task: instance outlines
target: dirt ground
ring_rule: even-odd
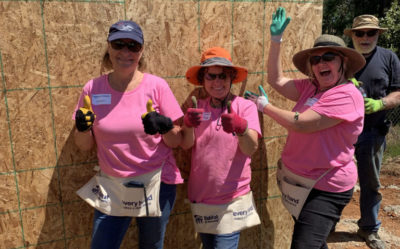
[[[386,160],[382,166],[381,177],[381,191],[383,198],[380,210],[379,217],[382,223],[379,233],[380,237],[386,242],[386,249],[400,249],[400,156]],[[331,233],[328,239],[328,245],[330,249],[367,249],[369,248],[362,239],[357,236],[357,221],[359,218],[359,191],[357,185],[351,202],[346,207],[343,212],[340,222],[337,224],[335,232]]]

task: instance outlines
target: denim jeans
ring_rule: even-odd
[[[139,249],[162,249],[167,224],[169,220],[169,216],[174,204],[176,196],[176,185],[169,185],[161,182],[160,191],[160,197],[159,201],[162,212],[162,217],[137,217],[136,219],[139,233]],[[91,249],[118,249],[133,217],[120,217],[107,215],[95,209],[93,225]]]
[[[237,249],[238,247],[240,236],[240,231],[228,234],[215,234],[199,233],[203,246],[204,249]]]
[[[295,222],[292,238],[291,249],[328,249],[327,243],[326,241],[330,232],[333,227],[339,220],[344,207],[348,204],[352,197],[353,193],[353,189],[339,193],[334,193],[312,189],[300,213],[299,218]]]
[[[385,136],[381,135],[378,130],[373,129],[368,131],[364,131],[359,137],[355,146],[356,148],[355,153],[357,161],[358,173],[360,188],[360,209],[361,217],[358,221],[358,225],[361,229],[369,231],[378,231],[381,223],[378,219],[378,214],[382,198],[380,191],[379,193],[380,186],[380,182],[379,178],[383,154],[386,147],[386,141]]]

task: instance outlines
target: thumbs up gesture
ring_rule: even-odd
[[[239,136],[244,135],[244,134],[247,130],[247,121],[236,114],[232,109],[231,105],[231,101],[230,100],[227,104],[228,112],[221,115],[221,119],[223,130],[228,133],[235,133],[239,135]]]
[[[188,108],[183,120],[185,125],[185,126],[190,128],[193,127],[197,127],[200,125],[202,117],[203,112],[204,114],[204,109],[200,108],[197,108],[197,101],[195,96],[192,96],[192,100],[193,106],[192,108]]]
[[[145,133],[148,134],[153,135],[157,133],[161,134],[165,134],[173,128],[173,123],[171,119],[167,117],[162,115],[155,111],[152,105],[152,101],[153,100],[149,99],[146,105],[147,112],[141,115]]]
[[[93,125],[96,116],[95,115],[92,108],[90,98],[87,94],[84,98],[84,106],[80,108],[76,111],[75,118],[76,128],[77,126],[78,131],[83,132],[89,130]]]

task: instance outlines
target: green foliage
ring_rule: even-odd
[[[390,159],[391,158],[398,157],[400,154],[400,126],[393,126],[395,127],[391,127],[389,132],[386,138],[387,138],[387,146],[384,155],[384,160]]]
[[[390,49],[394,52],[400,57],[400,6],[398,2],[398,0],[394,0],[392,4],[391,8],[387,11],[385,16],[384,17],[380,19],[380,22],[383,27],[387,27],[389,29],[381,36],[380,41],[380,45],[386,48]]]
[[[353,18],[359,15],[364,14],[371,14],[381,18],[385,16],[385,12],[389,9],[393,0],[325,0],[323,7],[323,28],[322,26],[323,33],[327,33],[342,36],[344,28],[350,28],[352,25]]]
[[[371,14],[377,16],[380,20],[380,25],[388,28],[388,31],[380,36],[378,45],[393,50],[400,58],[400,9],[399,0],[325,0],[323,8],[323,20],[322,33],[333,34],[341,37],[349,44],[351,44],[351,39],[343,34],[344,28],[351,28],[354,17],[364,14]]]

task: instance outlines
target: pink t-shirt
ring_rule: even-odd
[[[170,118],[174,121],[183,116],[181,109],[166,81],[159,77],[145,73],[142,81],[135,89],[128,92],[119,92],[112,89],[108,82],[108,75],[103,75],[97,78],[90,80],[84,87],[75,111],[83,105],[83,96],[89,95],[92,103],[92,107],[96,117],[93,127],[93,131],[97,146],[97,154],[101,170],[109,175],[117,177],[129,177],[144,174],[155,170],[164,165],[162,171],[162,181],[169,184],[175,184],[184,182],[175,161],[171,148],[167,147],[163,141],[161,135],[147,135],[144,131],[141,115],[147,112],[146,107],[146,103],[150,98],[153,102],[153,106],[157,112]]]
[[[315,91],[315,87],[308,78],[302,80],[295,80],[295,84],[300,94],[299,99],[293,110],[302,113],[310,108],[321,115],[341,120],[343,121],[334,127],[311,133],[301,133],[289,131],[286,144],[282,154],[282,161],[289,169],[295,173],[309,178],[316,179],[330,168],[334,168],[317,183],[314,188],[324,191],[333,192],[342,192],[351,189],[355,184],[357,180],[357,168],[353,159],[354,151],[354,145],[363,128],[364,108],[363,96],[351,82],[334,87],[324,92],[319,93],[314,96]]]
[[[220,115],[227,112],[226,108],[212,108],[210,105],[210,99],[208,99],[198,101],[198,108],[204,108],[205,112],[203,116],[203,120],[199,127],[195,128],[195,144],[192,149],[191,170],[188,185],[188,195],[190,200],[197,203],[216,204],[222,204],[230,202],[234,198],[250,192],[251,170],[250,164],[251,158],[241,152],[237,137],[230,133],[226,133],[222,128]],[[248,129],[256,130],[261,137],[258,112],[256,106],[253,102],[236,96],[231,105],[233,111],[248,122]]]

